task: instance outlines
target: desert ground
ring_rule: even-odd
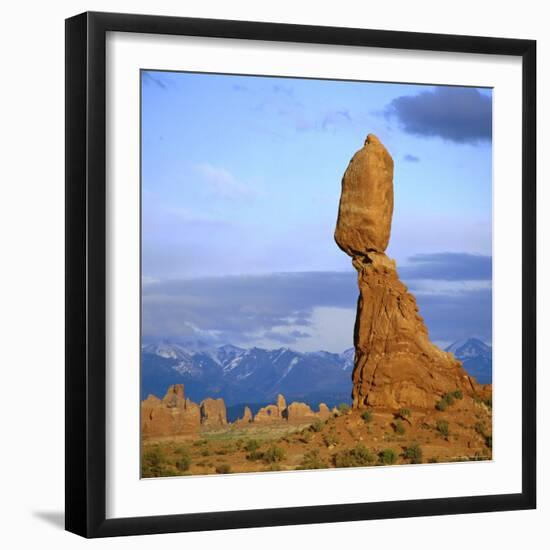
[[[343,404],[325,420],[315,419],[311,421],[291,423],[283,420],[264,425],[251,422],[247,425],[228,424],[222,427],[205,427],[195,434],[171,436],[144,437],[142,441],[142,477],[224,474],[252,472],[317,469],[343,467],[365,467],[397,464],[438,463],[492,459],[491,399],[458,395],[447,395],[433,409],[405,408],[396,411],[391,409],[353,410]]]

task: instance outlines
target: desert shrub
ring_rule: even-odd
[[[422,462],[422,458],[423,454],[421,447],[416,443],[414,443],[408,447],[407,447],[403,455],[405,458],[410,460],[412,464],[418,464]]]
[[[244,448],[246,451],[251,452],[257,451],[260,446],[260,444],[257,439],[253,439],[249,440],[245,443]]]
[[[178,450],[178,456],[176,462],[176,467],[178,471],[186,471],[190,468],[191,464],[191,458],[189,454],[186,449],[183,448]]]
[[[332,432],[328,432],[330,433],[324,434],[323,439],[324,444],[328,447],[337,445],[339,441],[339,440],[336,434]]]
[[[318,449],[314,449],[304,454],[302,461],[300,465],[300,469],[323,469],[328,467],[326,463],[321,460],[320,454]]]
[[[379,454],[379,459],[382,464],[386,465],[390,465],[395,463],[397,459],[397,453],[392,449],[383,449]]]
[[[166,458],[162,450],[157,445],[144,452],[142,460],[142,472],[144,477],[156,477],[161,475],[163,470],[166,465]]]
[[[225,463],[217,465],[215,469],[216,473],[221,474],[227,474],[231,473],[231,467],[229,464]]]
[[[271,464],[264,469],[264,471],[268,472],[269,471],[279,471],[282,469],[279,463],[274,463],[272,464]]]
[[[205,439],[201,439],[194,442],[193,445],[194,446],[198,447],[199,446],[205,445],[209,442]]]
[[[462,399],[463,397],[461,390],[455,390],[455,391],[444,394],[440,401],[438,401],[436,405],[436,409],[443,411],[449,406],[454,405],[455,399]]]
[[[262,459],[267,463],[273,463],[282,461],[285,457],[285,453],[283,449],[279,447],[272,445],[262,454]]]
[[[428,463],[438,463],[439,461],[437,457],[432,457],[428,459]]]
[[[200,451],[200,455],[204,457],[210,456],[211,453],[210,450],[211,449],[205,448]]]
[[[477,404],[482,404],[486,405],[489,409],[492,409],[492,397],[485,398],[485,399],[480,396],[476,394],[475,396],[474,394],[474,402]]]
[[[264,459],[263,458],[263,453],[260,451],[256,450],[251,452],[246,456],[247,460],[255,461]]]
[[[333,457],[333,462],[336,467],[357,467],[369,465],[376,461],[376,457],[363,445],[359,443],[356,447],[338,452]]]
[[[311,431],[307,429],[300,434],[299,441],[303,443],[309,443],[311,440],[313,436]]]
[[[396,434],[401,435],[403,435],[405,432],[405,428],[401,420],[397,420],[393,425],[393,428]]]
[[[448,403],[444,400],[442,399],[436,403],[436,409],[440,411],[444,411],[447,409],[448,405]]]
[[[410,417],[411,416],[411,412],[409,408],[402,408],[398,411],[397,416],[399,418],[406,419]]]
[[[351,410],[349,405],[345,403],[340,403],[337,407],[338,412],[343,415],[346,414],[348,414],[350,411]]]
[[[369,423],[372,421],[373,417],[372,412],[368,410],[366,410],[362,412],[361,417],[365,423]]]
[[[316,419],[310,427],[310,429],[314,432],[321,432],[323,429],[325,424],[324,423],[324,422],[319,419]]]
[[[449,434],[449,425],[447,421],[443,420],[438,420],[436,424],[436,429],[442,436],[447,437]]]

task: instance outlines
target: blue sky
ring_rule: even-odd
[[[376,133],[394,158],[395,211],[388,254],[397,260],[400,275],[414,291],[433,338],[443,344],[474,334],[490,342],[491,326],[492,171],[490,90],[413,85],[143,71],[142,76],[142,260],[144,337],[186,340],[198,338],[217,343],[339,351],[351,346],[357,282],[348,257],[338,249],[333,239],[342,176],[353,153],[361,147],[368,133]]]

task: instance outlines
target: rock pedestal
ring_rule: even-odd
[[[352,396],[354,409],[369,406],[391,407],[414,406],[432,408],[444,393],[458,389],[471,394],[477,391],[477,383],[467,375],[459,361],[432,343],[414,297],[399,279],[395,263],[385,253],[390,237],[393,208],[393,160],[380,141],[370,133],[363,148],[354,155],[344,175],[335,238],[338,246],[352,258],[352,263],[358,273],[359,296],[354,334],[355,355]]]

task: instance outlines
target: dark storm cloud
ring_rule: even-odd
[[[309,326],[312,309],[319,306],[348,307],[354,308],[356,300],[356,278],[353,272],[338,273],[302,272],[300,273],[272,274],[259,276],[232,276],[175,281],[168,281],[145,285],[143,291],[143,330],[151,336],[167,336],[188,335],[198,331],[208,331],[214,339],[219,333],[238,341],[244,335],[261,331],[271,332],[276,327],[292,327],[281,337],[295,340],[304,336],[303,328]]]
[[[215,343],[238,343],[260,337],[290,345],[307,336],[312,325],[312,313],[315,307],[335,307],[355,310],[358,292],[356,273],[351,272],[311,272],[202,278],[143,284],[143,332],[145,337],[181,339],[198,338]],[[491,258],[466,254],[439,253],[413,256],[409,261],[409,265],[399,268],[400,275],[413,292],[423,280],[452,281],[449,291],[440,288],[432,293],[424,287],[416,295],[421,315],[425,318],[432,338],[438,340],[453,341],[466,336],[477,335],[489,340],[491,333],[491,290],[486,286],[482,288],[454,285],[455,281],[490,281]]]
[[[490,342],[492,338],[492,289],[478,289],[449,294],[418,294],[416,298],[420,313],[429,329],[430,339],[440,341],[451,342],[473,336],[477,336],[485,341]]]
[[[404,157],[404,159],[406,162],[410,162],[415,163],[420,161],[420,158],[414,155],[408,154],[407,153]]]
[[[446,87],[437,87],[431,91],[425,91],[413,96],[401,96],[393,99],[385,109],[384,114],[389,118],[395,118],[405,132],[413,135],[427,137],[438,137],[458,143],[477,143],[481,141],[490,141],[492,137],[492,102],[491,97],[474,88]]]
[[[435,253],[433,254],[419,254],[408,258],[408,264],[398,268],[399,275],[406,281],[424,279],[450,281],[474,281],[491,280],[492,276],[492,257],[486,256],[462,253]]]

